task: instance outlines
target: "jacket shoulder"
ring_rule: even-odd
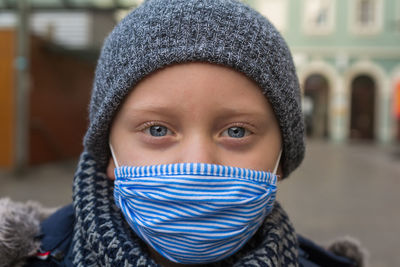
[[[71,251],[71,244],[75,219],[72,203],[58,210],[48,218],[41,223],[40,228],[40,232],[37,237],[41,242],[40,247],[35,256],[30,258],[25,266],[33,267],[40,266],[72,266]]]
[[[301,235],[297,235],[299,244],[299,265],[302,267],[316,267],[320,266],[333,267],[361,267],[365,266],[366,257],[366,253],[357,240],[346,238],[337,240],[326,249],[318,245],[317,244]]]

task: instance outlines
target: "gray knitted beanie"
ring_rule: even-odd
[[[199,61],[225,65],[243,73],[256,82],[270,102],[280,125],[283,143],[282,163],[283,177],[287,177],[301,162],[304,156],[304,128],[301,107],[300,91],[295,69],[290,52],[284,40],[267,19],[246,5],[235,0],[147,0],[123,19],[108,36],[104,44],[98,62],[90,106],[90,124],[84,139],[85,150],[91,154],[102,167],[106,167],[110,156],[108,141],[111,122],[122,101],[140,80],[156,70],[175,63]]]

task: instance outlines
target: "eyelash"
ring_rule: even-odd
[[[247,123],[237,122],[225,126],[221,132],[220,136],[221,135],[230,128],[235,127],[240,127],[245,129],[245,130],[248,134],[243,137],[245,137],[254,134],[254,131],[252,130],[253,126]],[[138,130],[143,132],[150,129],[150,127],[155,126],[161,126],[165,127],[172,133],[174,133],[174,131],[168,126],[163,122],[159,121],[148,121],[139,126]]]
[[[248,133],[242,138],[238,138],[241,139],[242,139],[250,135],[254,134],[254,131],[252,129],[253,127],[247,123],[244,123],[239,122],[231,124],[230,124],[224,128],[224,129],[221,134],[228,130],[230,129],[228,128],[238,127],[242,128]]]

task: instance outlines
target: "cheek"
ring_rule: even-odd
[[[249,150],[245,152],[225,155],[227,158],[235,161],[237,166],[258,170],[264,171],[268,171],[273,172],[274,169],[278,160],[279,154],[281,147],[280,138],[265,138],[264,140],[260,140],[257,144]]]
[[[178,153],[173,150],[160,150],[148,149],[138,146],[134,149],[129,151],[124,151],[122,161],[123,165],[136,166],[154,165],[163,164],[175,163],[175,160]]]
[[[222,165],[234,166],[235,167],[245,168],[262,171],[273,171],[274,165],[275,164],[273,155],[273,151],[264,150],[260,149],[239,153],[222,153],[220,156]]]
[[[265,151],[264,152],[264,153],[260,155],[256,158],[253,158],[252,165],[252,169],[265,171],[272,172],[275,166],[275,162],[274,162],[273,158],[266,155],[269,152]]]

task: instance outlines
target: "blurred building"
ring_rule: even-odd
[[[268,17],[281,32],[287,41],[292,51],[304,96],[304,110],[308,137],[325,138],[338,141],[344,141],[348,139],[364,139],[382,142],[400,141],[400,1],[396,0],[249,0],[245,1]]]
[[[106,35],[110,32],[121,16],[141,1],[134,0],[70,0],[66,1],[62,0],[0,0],[0,151],[0,168],[19,169],[27,165],[77,157],[82,150],[82,139],[87,127],[88,117],[87,108],[98,54]]]
[[[87,106],[97,57],[105,36],[111,31],[117,21],[132,8],[139,4],[140,0],[0,0],[0,167],[17,168],[26,164],[39,163],[77,156],[82,148],[81,141],[87,125]],[[294,57],[303,93],[303,103],[308,135],[315,138],[325,138],[341,142],[350,138],[389,142],[400,141],[400,0],[243,0],[258,10],[272,21],[288,42]]]

